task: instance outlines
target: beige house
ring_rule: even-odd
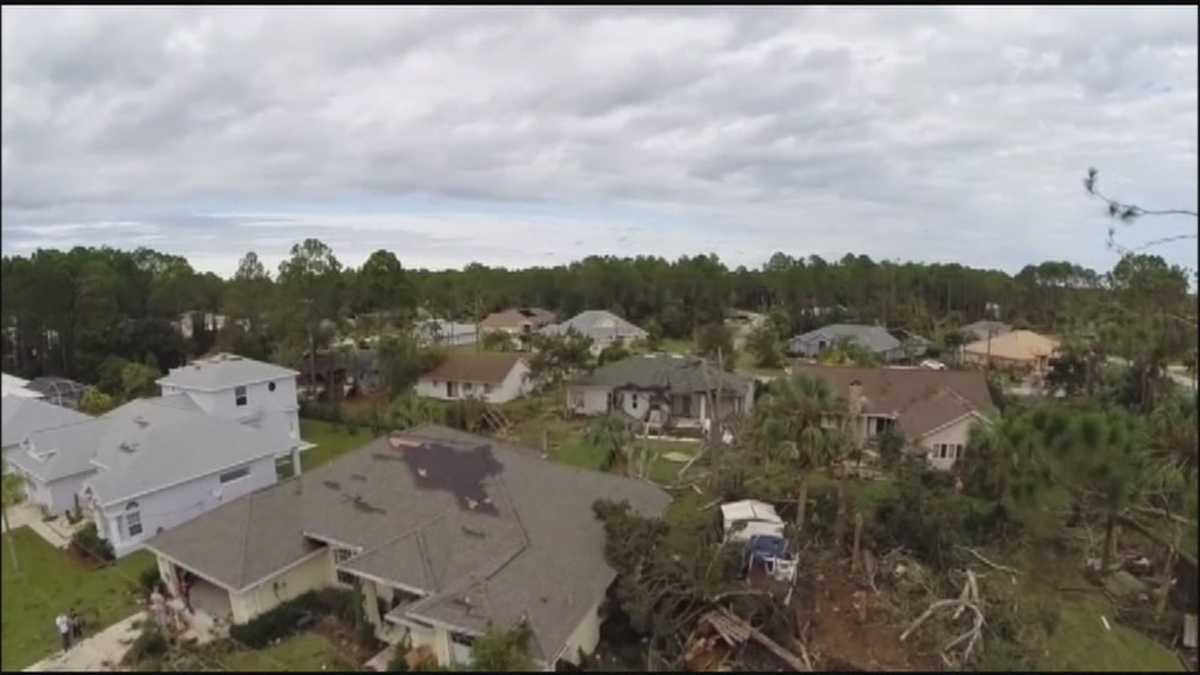
[[[964,361],[975,366],[1014,370],[1039,376],[1044,375],[1048,367],[1050,358],[1057,352],[1060,343],[1056,340],[1027,330],[1015,330],[970,343],[963,347]]]
[[[877,436],[892,428],[904,436],[908,453],[924,456],[933,468],[949,470],[965,450],[972,426],[987,423],[999,413],[992,400],[983,374],[977,371],[962,371],[895,368],[858,368],[804,365],[793,366],[793,373],[823,379],[845,400],[851,412],[850,433],[862,447],[874,446]]]
[[[493,403],[505,403],[526,394],[531,389],[529,364],[525,357],[516,353],[491,353],[451,352],[437,367],[421,376],[415,387],[416,393],[421,396],[449,401],[473,398]]]
[[[490,314],[480,323],[481,332],[501,331],[506,332],[516,337],[523,342],[544,327],[554,323],[557,318],[554,313],[544,309],[523,307],[525,308],[512,308]]]
[[[561,661],[577,662],[578,652],[591,653],[598,644],[604,597],[616,574],[604,558],[604,529],[591,510],[595,499],[625,500],[645,516],[661,515],[671,498],[656,486],[606,473],[585,471],[541,459],[539,452],[434,425],[427,425],[379,439],[324,466],[240,498],[149,541],[145,547],[157,555],[161,577],[172,587],[183,572],[193,575],[192,604],[201,611],[242,623],[309,590],[330,586],[361,587],[366,613],[380,639],[394,643],[407,637],[414,647],[429,646],[441,665],[469,664],[472,643],[492,625],[508,627],[524,621],[532,632],[531,655],[540,666],[551,670]]]

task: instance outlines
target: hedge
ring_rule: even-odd
[[[334,588],[324,588],[307,592],[295,598],[285,602],[245,623],[230,625],[230,637],[237,642],[254,649],[263,648],[275,640],[285,638],[300,631],[299,622],[307,614],[315,617],[326,616],[335,616],[341,621],[350,625],[359,625],[365,620],[361,613],[361,606],[356,591]]]

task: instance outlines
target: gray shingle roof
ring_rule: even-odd
[[[901,343],[882,327],[858,324],[831,324],[809,332],[793,337],[790,343],[793,351],[799,351],[795,345],[814,343],[821,340],[832,342],[844,339],[852,339],[866,349],[875,352],[884,352],[901,347]]]
[[[988,320],[981,320],[962,326],[959,331],[969,335],[971,340],[986,340],[990,331],[993,337],[1007,333],[1011,331],[1011,327],[1007,324],[1000,322]]]
[[[675,392],[702,392],[719,386],[743,392],[753,384],[753,380],[725,372],[701,359],[694,357],[680,357],[668,355],[645,355],[632,357],[608,364],[596,369],[589,374],[573,380],[571,384],[590,386],[654,388],[669,389]]]
[[[21,442],[26,436],[34,431],[78,423],[92,419],[86,414],[39,399],[7,396],[0,399],[0,447],[8,447]]]
[[[597,341],[608,341],[618,338],[630,340],[639,339],[644,339],[647,335],[646,331],[618,316],[609,312],[601,310],[587,310],[564,322],[544,327],[541,332],[548,335],[558,335],[563,334],[572,329]]]
[[[298,376],[298,372],[284,367],[227,353],[221,353],[205,359],[199,359],[187,365],[171,369],[167,375],[157,380],[157,384],[207,391],[215,391],[238,386],[280,378]]]
[[[471,630],[482,630],[488,621],[510,624],[523,615],[529,617],[540,659],[555,658],[572,631],[601,598],[616,574],[603,559],[604,533],[591,508],[597,498],[628,500],[637,511],[653,516],[663,512],[670,498],[656,486],[604,473],[570,467],[541,459],[536,452],[430,424],[396,435],[405,442],[397,447],[384,437],[315,470],[233,501],[152,539],[147,545],[232,588],[241,588],[304,556],[300,531],[364,549],[342,567],[425,591],[428,596],[402,610]]]
[[[8,450],[4,458],[16,467],[46,483],[81,474],[94,472],[96,468],[91,462],[97,422],[88,417],[86,421],[35,432],[29,435],[33,444],[32,453],[20,447]]]
[[[182,407],[175,397],[165,399],[138,399],[113,410],[94,421],[95,432],[87,443],[96,450],[92,461],[104,469],[87,482],[102,503],[122,500],[181,481],[198,477],[264,457],[284,453],[301,442],[277,431],[257,430],[225,418],[214,417]]]

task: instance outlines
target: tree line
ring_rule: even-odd
[[[656,338],[690,339],[718,322],[734,307],[770,313],[772,330],[781,338],[835,321],[879,322],[936,338],[970,321],[990,317],[1060,333],[1119,312],[1103,308],[1120,291],[1124,310],[1143,313],[1146,302],[1164,316],[1195,316],[1194,295],[1189,295],[1186,272],[1156,256],[1130,255],[1107,274],[1056,260],[1028,266],[1016,275],[953,264],[897,263],[848,254],[839,261],[777,253],[758,269],[726,266],[715,254],[677,258],[591,256],[566,265],[510,269],[473,263],[458,270],[405,269],[395,253],[379,249],[359,267],[345,266],[325,243],[311,238],[296,244],[276,270],[267,270],[254,251],[245,254],[231,278],[195,270],[184,257],[141,248],[131,251],[108,248],[40,249],[27,256],[5,256],[0,263],[4,370],[23,376],[60,375],[90,383],[101,380],[101,364],[110,356],[167,369],[216,348],[299,366],[339,334],[361,334],[410,323],[418,312],[469,323],[508,306],[539,306],[556,311],[565,318],[585,309],[608,309],[647,329]],[[196,312],[196,331],[185,340],[174,325],[184,312]],[[224,315],[227,320],[219,330],[202,320],[205,313]],[[356,317],[353,329],[344,321]]]

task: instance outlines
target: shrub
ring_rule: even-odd
[[[411,643],[406,636],[396,645],[393,657],[388,661],[387,670],[390,672],[408,672],[407,656],[411,648]]]
[[[85,527],[77,531],[72,537],[69,544],[78,554],[107,562],[111,562],[115,557],[111,543],[99,537],[96,527],[94,522],[89,522]]]
[[[230,637],[237,642],[254,649],[261,649],[274,640],[288,637],[297,632],[299,622],[304,615],[333,616],[345,624],[358,626],[361,609],[354,591],[335,588],[325,588],[306,592],[296,598],[285,602],[245,623],[230,625]]]
[[[157,566],[153,566],[145,569],[138,575],[139,586],[145,596],[151,595],[160,582],[160,575]]]
[[[132,644],[122,659],[121,664],[129,666],[136,665],[148,659],[159,657],[167,653],[169,645],[160,627],[154,621],[144,621],[141,626],[142,631]]]

